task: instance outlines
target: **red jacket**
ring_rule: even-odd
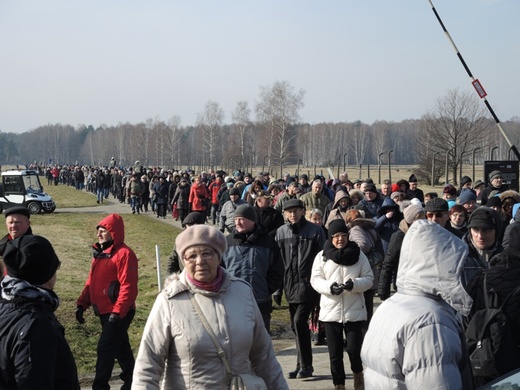
[[[103,250],[99,244],[93,245],[94,256],[92,260],[90,272],[84,288],[77,302],[77,306],[81,306],[85,310],[92,305],[97,316],[117,312],[123,319],[129,310],[135,309],[135,303],[138,293],[138,261],[134,252],[124,242],[124,226],[123,219],[117,214],[110,214],[97,225],[108,230],[113,238],[113,245]]]
[[[191,211],[206,211],[206,199],[209,198],[209,193],[205,185],[202,183],[197,184],[197,181],[191,186],[189,198],[189,203],[191,203]]]
[[[219,199],[218,201],[217,195],[222,186],[223,183],[220,179],[219,181],[215,180],[210,184],[208,188],[211,196],[211,202],[214,206],[219,204]]]

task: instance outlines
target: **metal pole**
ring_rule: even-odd
[[[493,161],[494,161],[494,151],[498,149],[498,146],[496,146],[492,148],[490,152],[490,160]]]
[[[388,153],[388,169],[389,179],[390,183],[392,183],[391,172],[391,153],[393,153],[393,150],[390,150]]]
[[[462,160],[464,152],[462,152],[460,156],[459,174],[459,183],[462,176],[462,164],[463,166]]]
[[[347,152],[343,154],[343,171],[346,171],[346,166],[348,163],[348,152]]]
[[[431,181],[431,185],[434,186],[435,184],[435,156],[441,152],[436,152],[433,154],[432,163],[432,170]]]
[[[476,147],[478,148],[474,148],[472,152],[472,180],[474,181],[476,180],[475,173],[475,154],[478,149],[480,149],[480,147]]]
[[[342,157],[341,154],[338,157],[338,161],[337,174],[337,178],[339,178],[340,174],[341,158]]]
[[[384,153],[380,153],[378,157],[378,183],[381,184],[381,156],[386,153],[382,152]]]
[[[160,252],[159,245],[155,245],[156,257],[157,274],[158,282],[158,289],[160,293],[162,290],[162,282],[161,269]]]
[[[446,36],[452,45],[455,51],[457,56],[461,62],[468,75],[472,79],[472,84],[480,98],[483,100],[486,106],[493,117],[502,135],[515,154],[518,160],[520,160],[520,153],[516,147],[509,139],[502,127],[499,120],[491,106],[485,97],[488,95],[480,83],[479,80],[474,78],[468,66],[463,58],[454,42],[449,33],[444,25],[431,0],[428,0],[431,6],[434,13]]]
[[[446,153],[445,171],[446,176],[445,181],[445,185],[447,185],[449,180],[448,173],[448,162],[450,151],[449,149]]]

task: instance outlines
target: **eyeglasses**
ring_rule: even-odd
[[[198,257],[202,258],[202,260],[206,261],[210,260],[215,256],[215,252],[209,249],[205,249],[198,253],[196,252],[192,253],[187,256],[183,257],[186,262],[193,263],[197,260]]]
[[[427,212],[426,215],[429,220],[435,216],[437,218],[442,218],[445,214],[445,212],[439,212],[433,213]]]

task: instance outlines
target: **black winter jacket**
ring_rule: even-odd
[[[229,273],[248,282],[252,286],[254,295],[257,302],[259,304],[271,301],[271,295],[276,291],[282,287],[284,269],[279,248],[275,240],[267,232],[262,226],[256,225],[255,230],[249,234],[242,234],[235,231],[226,237],[228,245],[227,249],[223,255],[222,262],[222,266],[227,269]]]
[[[58,298],[52,291],[37,288],[17,279],[6,276],[2,281],[0,290],[3,294],[4,289],[25,283],[25,287],[21,293],[15,291],[14,298],[9,300],[0,298],[0,364],[0,388],[7,390],[11,389],[36,390],[80,390],[75,361],[64,335],[64,329],[55,316],[54,311],[57,306]]]
[[[309,222],[303,216],[299,223],[293,224],[288,223],[282,226],[277,230],[275,238],[279,246],[284,265],[284,289],[288,303],[303,303],[318,302],[319,294],[311,287],[310,280],[313,262],[316,256],[323,248],[326,239],[324,231],[320,226]]]

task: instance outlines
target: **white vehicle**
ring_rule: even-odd
[[[16,206],[25,206],[33,214],[37,214],[41,212],[52,213],[56,208],[56,204],[48,194],[44,192],[37,172],[33,170],[12,170],[1,173],[0,194],[0,212],[6,209]]]

